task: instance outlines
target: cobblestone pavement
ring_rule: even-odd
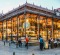
[[[10,47],[9,44],[10,43],[6,43],[4,47],[4,44],[1,40],[0,42],[0,55],[13,55],[13,52],[15,52],[15,55],[32,55],[34,53],[36,55],[57,55],[55,54],[60,55],[60,48],[48,49],[41,51],[40,52],[39,46],[29,46],[29,48],[27,49],[23,46],[19,48],[20,47],[16,48],[17,47],[13,44],[12,43]]]

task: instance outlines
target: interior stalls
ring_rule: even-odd
[[[19,15],[14,17],[12,17],[6,20],[4,20],[1,22],[0,23],[0,39],[7,40],[17,40],[21,37],[26,37],[27,34],[30,38],[34,39],[38,39],[40,34],[42,36],[44,40],[47,40],[52,37],[53,38],[60,38],[60,20],[56,18],[54,18],[43,16],[39,16],[35,14],[28,13],[24,15],[24,14]]]
[[[52,18],[49,18],[44,16],[40,16],[39,23],[39,27],[40,35],[44,38],[42,39],[46,40],[52,37],[51,33],[52,35]]]
[[[53,20],[54,31],[53,29],[54,36],[53,34],[54,38],[60,38],[60,20],[56,18]]]

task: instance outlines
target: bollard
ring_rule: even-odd
[[[55,55],[57,55],[56,53]]]
[[[10,42],[9,45],[10,47]]]
[[[5,40],[4,42],[4,47],[5,45]]]
[[[15,52],[13,52],[13,55],[15,55]]]
[[[16,47],[17,48],[18,48],[17,44]]]
[[[16,48],[18,48],[18,42],[16,42]]]
[[[31,55],[36,55],[34,53]]]

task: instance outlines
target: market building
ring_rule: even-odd
[[[18,40],[18,38],[23,37],[25,37],[27,34],[30,38],[31,36],[31,39],[38,39],[39,35],[41,35],[42,36],[44,40],[48,40],[50,38],[60,38],[60,9],[50,10],[46,8],[40,7],[42,6],[37,6],[33,4],[26,3],[24,4],[23,5],[18,7],[18,8],[12,10],[7,13],[0,16],[0,40]]]

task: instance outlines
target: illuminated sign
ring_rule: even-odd
[[[23,24],[23,28],[29,28],[30,27],[30,23],[28,22],[24,22]]]

